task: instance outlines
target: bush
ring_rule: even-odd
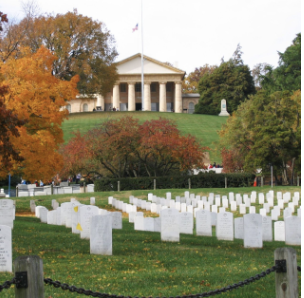
[[[156,189],[184,189],[189,188],[189,180],[190,178],[191,188],[225,188],[225,177],[227,177],[227,187],[245,187],[252,186],[255,176],[256,175],[248,173],[238,174],[217,174],[213,172],[201,173],[197,175],[185,176],[176,176],[154,177],[126,178],[106,178],[95,180],[95,191],[118,191],[118,181],[120,181],[120,191],[135,190],[154,190],[154,179],[156,179]]]

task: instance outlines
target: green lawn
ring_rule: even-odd
[[[216,149],[219,139],[218,132],[221,128],[222,124],[226,123],[228,117],[223,117],[207,115],[167,113],[151,112],[94,112],[88,112],[84,113],[80,113],[70,114],[68,120],[64,121],[62,127],[64,134],[64,140],[67,141],[72,137],[71,133],[78,130],[83,133],[95,127],[100,123],[108,119],[115,119],[123,117],[127,115],[138,119],[141,123],[147,120],[156,119],[162,117],[172,119],[176,122],[178,128],[184,135],[191,134],[197,137],[197,138],[203,146],[207,146],[211,148],[210,155],[211,162],[221,163],[220,153]]]
[[[160,242],[160,233],[134,231],[133,224],[128,223],[127,214],[123,214],[123,230],[113,230],[113,256],[89,255],[89,241],[80,239],[79,235],[72,234],[71,229],[60,226],[42,224],[35,217],[21,216],[23,212],[29,212],[29,202],[31,198],[16,198],[17,212],[13,234],[13,259],[26,255],[38,255],[43,259],[44,269],[44,277],[99,292],[127,296],[146,296],[163,297],[178,296],[206,292],[239,282],[266,270],[274,265],[274,249],[286,246],[284,242],[264,242],[262,249],[244,249],[242,240],[226,241],[219,241],[215,236],[215,229],[212,237],[206,237],[181,234],[179,243]],[[114,210],[107,202],[107,198],[111,195],[127,202],[130,194],[140,198],[147,198],[148,191],[133,191],[131,192],[107,192],[101,193],[36,197],[36,204],[44,206],[50,209],[52,199],[62,202],[69,201],[71,197],[77,198],[80,202],[88,204],[91,196],[96,197],[96,205],[103,209]],[[275,297],[275,272],[247,286],[222,294],[221,297]],[[210,191],[216,194],[227,195],[231,190],[235,193],[248,194],[253,190],[266,193],[270,187],[256,188],[210,189],[195,189],[190,192],[207,196]],[[73,293],[68,293],[50,286],[45,286],[45,297],[51,298],[64,297],[83,297],[84,295]],[[183,194],[185,190],[159,190],[152,193],[163,197],[167,191],[171,191],[173,197]],[[300,187],[275,187],[274,191],[291,192],[300,191]],[[14,289],[10,288],[1,292],[0,297],[14,297]],[[12,274],[0,273],[0,284],[12,278]],[[301,247],[294,246],[297,252],[297,263],[301,267]],[[300,287],[302,277],[298,274]],[[240,214],[234,213],[235,218]]]

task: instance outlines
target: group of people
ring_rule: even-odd
[[[109,111],[119,111],[119,109],[114,107],[112,109],[110,106]],[[98,111],[102,111],[102,108],[101,110],[97,110],[94,108],[93,107],[93,112]]]
[[[213,164],[209,164],[208,169],[217,168],[222,168],[223,166],[218,164],[217,165],[215,161]]]

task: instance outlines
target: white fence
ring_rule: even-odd
[[[85,192],[94,192],[94,184],[89,184],[86,186],[82,187],[81,188],[79,184],[75,184],[67,186],[67,184],[59,186],[47,185],[49,186],[38,187],[34,184],[30,184],[26,185],[22,184],[20,184],[16,186],[16,197],[20,197],[39,196],[48,195],[69,194],[73,194]]]

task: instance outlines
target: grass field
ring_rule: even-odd
[[[127,296],[154,296],[163,297],[178,296],[206,292],[226,286],[243,280],[262,272],[274,265],[274,249],[286,246],[284,242],[264,242],[262,249],[244,249],[242,240],[226,241],[219,241],[215,236],[215,229],[212,237],[204,237],[193,235],[181,235],[179,243],[160,242],[160,233],[134,231],[133,224],[128,223],[127,214],[123,213],[123,230],[113,230],[113,256],[89,255],[89,241],[81,239],[76,235],[71,233],[71,229],[63,227],[43,224],[36,218],[29,216],[30,198],[16,198],[17,214],[13,231],[13,259],[26,255],[38,255],[43,259],[44,267],[44,277],[99,292]],[[36,197],[36,205],[41,205],[51,209],[51,200],[55,199],[61,203],[68,201],[73,197],[85,204],[89,204],[89,196],[94,196],[98,207],[113,211],[112,206],[108,205],[107,199],[110,195],[127,202],[131,194],[138,198],[147,199],[148,191],[134,191],[130,192],[106,192],[90,194],[64,195]],[[221,294],[221,297],[275,297],[275,272],[249,285],[227,293]],[[253,190],[266,193],[271,187],[254,187],[250,188],[218,189],[192,189],[191,193],[207,195],[211,192],[222,195],[227,195],[231,191],[242,194],[249,194]],[[51,298],[64,297],[83,297],[84,295],[73,293],[68,293],[50,286],[45,286],[45,297]],[[173,189],[152,191],[159,196],[165,196],[166,191],[171,191],[173,197],[184,194],[184,190]],[[275,187],[274,191],[291,192],[300,191],[300,187]],[[0,297],[10,298],[14,297],[14,288],[0,292]],[[8,273],[0,273],[0,284],[11,279],[13,275]],[[301,267],[301,247],[293,246],[297,253],[297,263]],[[302,277],[298,274],[300,287]],[[240,216],[235,212],[234,217]]]
[[[176,123],[178,128],[184,135],[189,134],[196,136],[199,141],[203,146],[207,146],[212,149],[210,152],[210,161],[213,162],[221,163],[220,153],[216,149],[219,139],[217,132],[221,129],[222,124],[226,123],[228,117],[221,117],[208,115],[188,114],[167,113],[151,112],[101,112],[97,113],[89,112],[81,113],[70,114],[68,120],[64,121],[62,127],[64,134],[64,140],[67,141],[72,137],[71,133],[78,130],[83,133],[95,127],[99,124],[108,119],[117,119],[128,115],[138,119],[142,123],[145,121],[155,119],[162,117],[174,120]]]

